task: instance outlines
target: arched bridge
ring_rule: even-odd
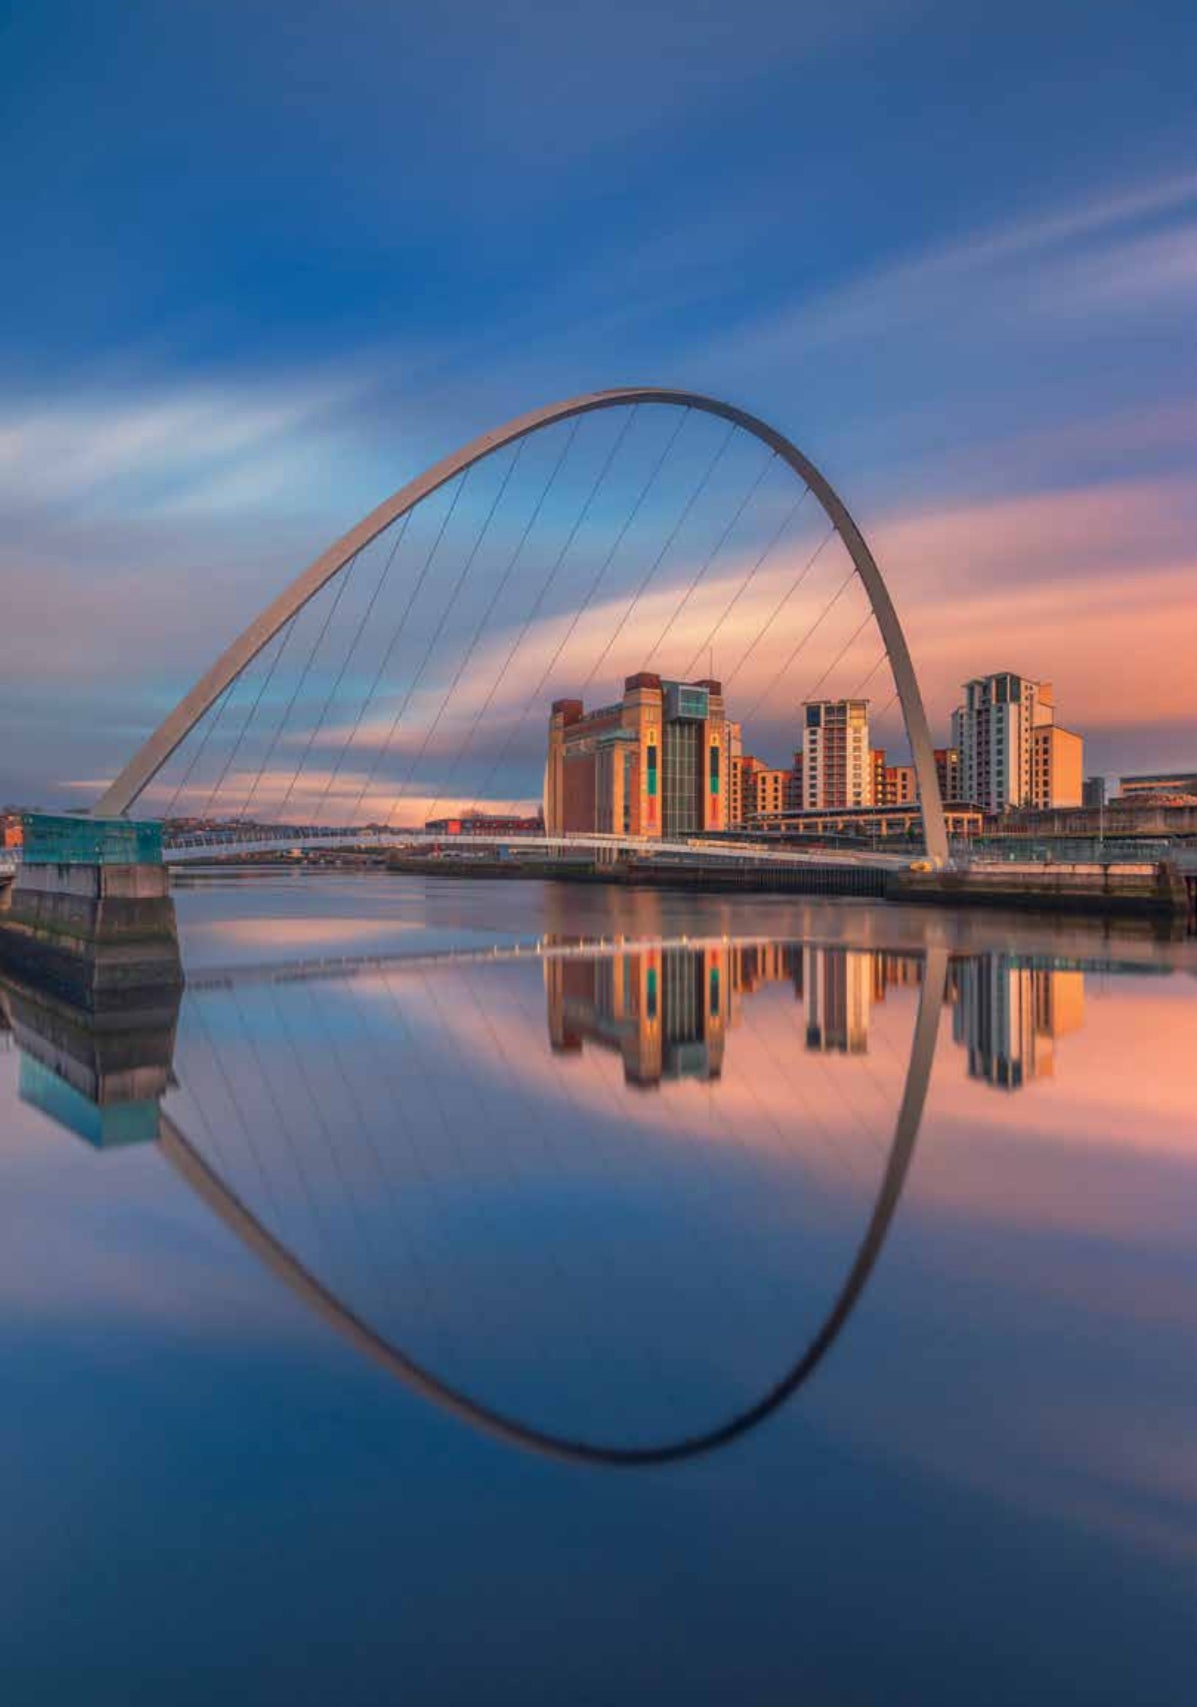
[[[504,781],[526,801],[531,717],[545,715],[549,693],[622,678],[629,668],[663,669],[688,682],[704,662],[750,684],[781,660],[752,709],[767,708],[776,689],[790,719],[799,693],[831,695],[844,671],[863,665],[866,627],[882,647],[859,691],[888,660],[915,770],[928,857],[942,864],[949,851],[931,738],[913,664],[891,596],[866,540],[832,484],[789,438],[745,409],[695,392],[648,386],[592,392],[530,411],[479,437],[408,483],[325,550],[252,621],[171,711],[102,794],[93,811],[106,818],[155,805],[163,816],[213,820],[274,817],[282,824],[303,817],[305,846],[385,810],[386,828],[411,840],[414,827],[391,822],[406,810],[431,819],[442,800],[494,798]],[[611,421],[590,466],[579,447],[583,420]],[[811,551],[793,530],[813,513],[820,518]],[[816,578],[838,554],[841,561],[825,594]],[[674,834],[663,810],[656,840],[676,840],[677,802]],[[817,674],[812,647],[826,644],[831,660]],[[617,844],[638,845],[643,828],[632,823]],[[804,654],[814,677],[803,685],[794,669]],[[467,779],[476,760],[491,767],[480,783]],[[532,481],[529,503],[514,496],[524,475]],[[180,839],[171,858],[201,857]],[[571,472],[582,496],[566,502]],[[572,593],[566,587],[568,567],[580,577]]]

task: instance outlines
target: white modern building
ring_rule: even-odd
[[[959,750],[960,790],[962,797],[992,813],[1016,807],[1080,805],[1082,738],[1056,725],[1052,683],[1031,681],[1012,672],[1000,672],[964,683],[965,701],[952,715],[952,745]]]
[[[868,700],[862,699],[808,701],[803,705],[802,796],[807,810],[867,806],[873,803],[871,750],[869,737]]]

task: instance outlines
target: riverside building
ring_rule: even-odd
[[[1053,684],[1034,681],[1011,672],[1001,672],[964,683],[965,701],[952,715],[952,745],[959,750],[959,782],[961,797],[995,814],[1022,807],[1050,808],[1081,805],[1083,738],[1056,723]]]
[[[593,833],[669,838],[728,828],[731,731],[725,713],[721,683],[710,679],[691,683],[667,680],[647,671],[627,677],[621,701],[587,712],[579,699],[559,699],[553,703],[549,725],[544,811],[548,834]]]
[[[803,708],[803,804],[807,810],[867,806],[872,804],[872,769],[869,740],[868,701],[863,699],[805,701]]]

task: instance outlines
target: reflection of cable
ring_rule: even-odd
[[[797,1362],[757,1401],[705,1432],[642,1447],[613,1447],[551,1434],[476,1402],[463,1391],[438,1379],[381,1335],[304,1267],[219,1177],[165,1112],[159,1116],[162,1152],[220,1219],[315,1311],[350,1343],[393,1375],[458,1416],[504,1440],[559,1459],[615,1467],[636,1467],[680,1460],[720,1448],[756,1427],[790,1398],[814,1372],[841,1333],[879,1257],[909,1169],[928,1088],[944,993],[947,964],[947,950],[935,946],[927,950],[909,1065],[884,1178],[861,1243],[829,1313]]]

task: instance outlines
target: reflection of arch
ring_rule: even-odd
[[[249,625],[138,750],[93,809],[99,817],[125,813],[216,700],[290,620],[372,540],[442,486],[492,454],[544,428],[599,410],[645,404],[684,407],[725,420],[763,442],[810,488],[847,549],[867,594],[894,673],[918,782],[928,855],[940,864],[948,860],[947,836],[930,732],[906,642],[891,599],[873,555],[841,498],[822,474],[790,440],[757,417],[733,405],[697,393],[658,387],[627,387],[580,395],[524,414],[479,437],[411,481],[335,542]]]
[[[224,1183],[168,1115],[160,1116],[161,1148],[174,1167],[227,1227],[307,1305],[354,1347],[423,1396],[499,1438],[557,1459],[617,1467],[647,1466],[696,1456],[728,1444],[766,1419],[805,1383],[830,1349],[856,1305],[882,1249],[913,1156],[935,1052],[947,970],[947,950],[933,947],[926,954],[908,1069],[886,1169],[869,1223],[843,1284],[825,1320],[798,1361],[761,1399],[710,1431],[649,1447],[608,1447],[542,1432],[478,1403],[462,1391],[444,1383],[380,1335],[307,1270]]]

